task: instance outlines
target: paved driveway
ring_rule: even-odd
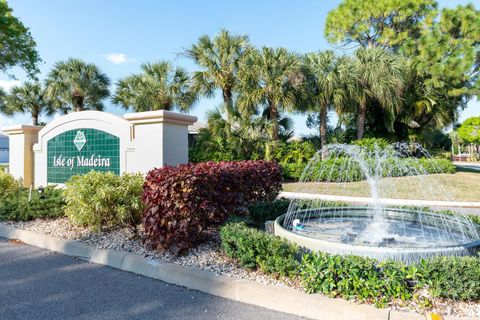
[[[116,319],[204,319],[301,319],[297,317],[213,296],[122,271],[85,262],[77,259],[23,244],[14,244],[0,237],[0,319],[12,320],[17,319]]]

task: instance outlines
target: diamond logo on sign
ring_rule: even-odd
[[[78,151],[81,151],[85,145],[87,141],[85,136],[84,132],[80,131],[77,131],[76,135],[73,141]]]

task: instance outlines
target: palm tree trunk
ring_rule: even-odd
[[[32,121],[32,123],[34,126],[38,126],[39,124],[39,115],[35,113],[32,113],[31,117]]]
[[[272,123],[272,139],[273,141],[277,141],[279,140],[279,136],[278,117],[278,113],[277,106],[272,102],[274,101],[269,101],[269,114],[270,120]]]
[[[320,108],[320,112],[319,123],[320,121],[319,129],[320,137],[322,152],[322,159],[327,157],[327,152],[326,148],[327,142],[327,106],[325,105],[321,105]]]
[[[357,118],[357,139],[362,139],[362,138],[364,134],[365,121],[366,117],[366,110],[367,106],[365,97],[360,100]]]
[[[79,112],[84,110],[84,97],[80,96],[76,96],[75,98],[74,96],[74,103],[76,111]]]
[[[227,119],[230,119],[232,114],[232,107],[233,109],[232,102],[232,94],[231,90],[227,89],[224,89],[222,92],[224,102],[225,110],[226,115]]]

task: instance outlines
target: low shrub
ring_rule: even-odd
[[[426,276],[419,281],[422,285],[428,285],[432,293],[436,296],[458,300],[476,300],[480,299],[480,257],[438,257],[427,261],[423,261],[419,266],[420,272]]]
[[[390,142],[382,138],[364,138],[362,139],[353,141],[353,144],[364,148],[370,152],[375,152],[376,149],[380,150],[384,150],[390,146]]]
[[[413,288],[409,281],[408,275],[413,271],[408,267],[403,264],[394,262],[379,262],[373,259],[356,256],[341,256],[318,252],[305,255],[302,260],[300,275],[303,286],[308,293],[323,293],[334,297],[338,296],[347,299],[351,299],[356,298],[363,302],[367,301],[373,302],[378,306],[382,306],[393,299],[409,300],[412,296]]]
[[[11,174],[4,172],[0,170],[0,197],[8,194],[11,192],[15,191],[21,187],[20,183],[17,181],[15,179]]]
[[[147,246],[155,249],[168,250],[177,254],[188,249],[201,240],[202,233],[206,228],[218,226],[224,222],[230,214],[244,214],[248,205],[258,201],[274,200],[281,189],[281,176],[279,167],[275,162],[257,161],[242,161],[238,162],[210,162],[195,164],[180,165],[176,167],[165,167],[153,170],[148,173],[144,187],[143,198],[146,207],[143,219]]]
[[[106,229],[117,227],[129,226],[136,231],[136,226],[140,222],[143,209],[143,204],[141,200],[142,188],[144,180],[141,174],[123,174],[119,176],[109,172],[104,173],[95,171],[92,171],[84,175],[72,177],[66,184],[65,194],[66,208],[65,213],[74,224],[91,227],[95,230]]]
[[[455,173],[455,167],[452,162],[446,159],[432,158],[423,158],[419,159],[411,158],[402,158],[404,159],[386,160],[384,167],[383,176],[396,177],[411,175],[412,173],[419,174],[425,173],[430,174],[444,173],[451,174]],[[357,163],[351,159],[341,157],[339,158],[332,158],[319,161],[315,167],[311,167],[309,178],[313,181],[348,182],[360,181],[366,179]],[[308,164],[300,163],[302,164],[281,164],[283,177],[290,180],[299,180],[303,172]],[[346,167],[348,167],[348,176],[345,171]],[[372,159],[371,167],[374,163]]]
[[[52,187],[47,187],[41,193],[37,190],[32,190],[31,196],[28,188],[19,187],[14,190],[9,192],[8,196],[4,196],[0,198],[0,220],[25,221],[41,218],[57,218],[64,215],[64,202],[62,190],[56,189]]]
[[[272,201],[263,201],[252,204],[248,208],[249,213],[248,217],[251,224],[258,228],[263,228],[266,221],[275,220],[279,216],[286,213],[290,204],[290,200],[282,199]]]
[[[298,246],[284,239],[249,227],[243,223],[228,223],[220,229],[221,243],[222,248],[228,256],[237,259],[242,266],[251,269],[259,268],[265,272],[284,276],[296,274],[300,265],[299,258],[301,254]]]
[[[288,180],[298,180],[300,179],[302,174],[305,169],[307,164],[305,163],[282,163],[280,164],[282,171],[282,175],[283,179]]]
[[[310,141],[295,141],[287,142],[279,141],[275,147],[273,155],[273,159],[280,163],[293,164],[304,163],[308,162],[312,158],[313,158],[317,151],[314,144]]]

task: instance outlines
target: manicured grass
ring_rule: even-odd
[[[425,176],[404,177],[390,178],[383,179],[379,188],[381,197],[404,199],[439,200],[452,201],[480,201],[480,171],[473,171],[461,169],[454,174],[441,174]],[[366,181],[342,183],[283,183],[283,191],[314,193],[349,196],[370,196],[370,188]]]

